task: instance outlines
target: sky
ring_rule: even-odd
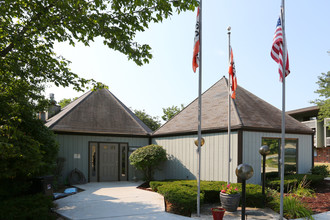
[[[57,43],[54,48],[56,53],[63,56],[72,62],[70,68],[81,77],[94,79],[107,85],[110,91],[128,107],[133,109],[144,110],[150,115],[162,117],[163,113],[162,108],[184,104],[186,106],[198,97],[198,74],[192,71],[192,61],[193,45],[197,10],[193,12],[183,12],[157,24],[150,24],[149,29],[136,35],[136,41],[141,44],[149,44],[152,48],[153,59],[149,63],[142,66],[138,66],[124,55],[109,48],[102,43],[102,39],[97,39],[87,47],[78,43],[74,48],[67,43]],[[205,91],[224,76],[228,77],[228,40],[227,27],[231,25],[231,45],[233,49],[238,85],[244,88],[277,108],[282,109],[282,84],[279,80],[278,64],[273,61],[270,55],[271,47],[276,25],[280,11],[281,0],[204,0],[202,11],[202,91]],[[285,26],[291,74],[286,77],[286,111],[313,106],[310,101],[315,100],[319,95],[313,92],[318,89],[318,76],[330,70],[330,39],[330,0],[287,0],[285,4]],[[50,93],[54,93],[56,102],[66,98],[73,98],[84,94],[75,92],[72,88],[64,88],[48,85],[46,89],[46,97]]]

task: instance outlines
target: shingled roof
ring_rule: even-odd
[[[231,109],[231,129],[238,129],[262,131],[279,132],[281,131],[281,118],[282,112],[278,109],[238,85],[236,92],[236,99],[232,100]],[[223,131],[227,130],[228,124],[228,80],[224,77],[202,94],[202,132]],[[159,136],[178,135],[197,132],[198,118],[198,99],[196,99],[174,117],[153,133],[153,136]],[[313,134],[312,130],[303,124],[286,114],[286,133],[292,133]]]
[[[102,89],[95,91],[89,91],[62,109],[58,114],[47,120],[46,125],[52,130],[57,132],[100,134],[115,135],[129,135],[146,136],[153,132],[128,108],[107,89]]]

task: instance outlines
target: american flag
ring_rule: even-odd
[[[286,41],[283,38],[282,26],[281,17],[278,20],[274,36],[271,53],[271,58],[272,56],[273,60],[279,64],[279,69],[280,79],[282,82],[283,74],[283,41]],[[288,53],[286,50],[286,61],[285,76],[286,76],[290,73],[289,66],[289,62]]]
[[[195,73],[198,66],[199,68],[199,62],[200,38],[200,26],[199,11],[199,7],[198,7],[196,20],[195,35],[194,42],[193,55],[193,59],[192,64],[193,70]]]

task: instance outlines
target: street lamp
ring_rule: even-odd
[[[247,164],[240,164],[236,169],[236,173],[237,177],[241,178],[242,180],[242,204],[241,219],[244,220],[245,220],[245,215],[246,197],[246,180],[250,179],[253,176],[254,172],[252,166],[251,166]]]
[[[267,156],[270,152],[269,146],[265,145],[264,145],[260,147],[259,152],[263,157],[263,170],[262,185],[262,194],[265,195],[265,186],[266,178],[265,169],[266,163],[265,165],[266,159],[266,154]]]

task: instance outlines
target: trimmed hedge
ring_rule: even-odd
[[[316,166],[311,169],[311,173],[315,175],[320,175],[324,177],[325,177],[329,176],[330,172],[329,173],[328,166],[326,165],[318,165],[320,166]]]
[[[171,203],[177,207],[178,211],[185,213],[191,213],[191,212],[196,210],[197,205],[196,201],[197,195],[197,187],[196,187],[192,185],[182,185],[177,183],[171,184],[165,184],[161,186],[158,187],[158,192],[163,195],[165,200]],[[204,195],[201,191],[200,198],[201,203],[203,203]]]
[[[310,187],[315,187],[322,182],[324,178],[320,175],[306,174],[295,174],[293,175],[289,175],[285,176],[284,181],[284,191],[287,192],[294,188],[298,186],[301,181],[303,180],[304,176],[306,176],[306,181],[309,182],[310,182]],[[282,181],[278,177],[267,181],[266,182],[267,187],[274,189],[278,191],[280,190],[280,182]]]
[[[13,220],[24,220],[28,219],[33,220],[41,220],[56,219],[50,215],[50,209],[54,207],[54,205],[51,198],[45,196],[41,194],[36,194],[34,195],[30,195],[15,197],[9,199],[1,200],[0,203],[0,219]]]
[[[150,186],[154,192],[156,191],[163,195],[166,200],[175,205],[180,207],[183,211],[187,211],[191,212],[196,210],[197,186],[197,180],[168,180],[166,181],[151,181]],[[220,203],[219,193],[223,185],[227,185],[227,183],[223,181],[201,181],[201,203]],[[265,207],[265,197],[262,193],[262,187],[258,185],[250,184],[246,184],[246,197],[247,207],[256,207],[260,208]],[[232,183],[233,186],[238,188],[241,193],[242,190],[242,184],[238,183]]]

